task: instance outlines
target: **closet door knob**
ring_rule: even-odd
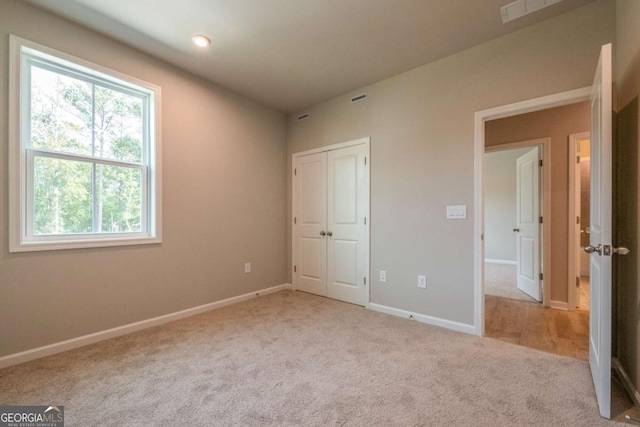
[[[514,228],[513,231],[516,232],[520,232],[520,229],[518,228]]]
[[[323,236],[325,236],[327,233],[324,231],[320,231],[320,235]]]
[[[325,234],[330,237],[334,234],[330,231],[329,231]]]

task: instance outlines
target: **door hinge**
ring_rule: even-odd
[[[298,266],[294,265],[294,272],[297,272],[297,267]]]
[[[576,287],[579,287],[580,285],[580,279],[577,275],[576,277]]]
[[[364,225],[368,224],[367,223],[367,219],[368,218],[364,217]]]
[[[297,217],[294,217],[294,224],[297,224]]]
[[[294,168],[294,175],[297,175],[297,169]]]
[[[540,216],[539,219],[539,223],[542,224],[543,222],[543,216]]]
[[[576,216],[576,224],[580,224],[580,216]]]
[[[541,158],[539,161],[539,166],[542,167],[543,167],[543,161]]]
[[[364,284],[366,287],[367,282],[366,277],[364,277]]]
[[[543,273],[539,273],[539,279],[542,280],[543,280]]]
[[[364,164],[367,165],[367,158],[365,155],[364,160]]]
[[[580,163],[580,156],[577,156],[577,160],[576,163]]]

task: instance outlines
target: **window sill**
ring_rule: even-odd
[[[161,237],[151,237],[147,236],[141,237],[129,237],[129,238],[118,236],[119,237],[108,238],[77,240],[35,241],[37,242],[23,242],[10,244],[9,253],[30,252],[75,249],[81,249],[107,247],[140,245],[159,244],[162,242]]]

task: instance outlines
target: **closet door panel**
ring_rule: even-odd
[[[295,263],[294,281],[296,289],[324,296],[327,296],[326,281],[326,264],[327,254],[326,237],[321,234],[326,232],[327,190],[327,152],[297,157],[295,166],[294,185],[295,198],[294,215],[296,223],[294,239]]]
[[[344,301],[364,306],[366,302],[366,258],[367,254],[365,217],[367,213],[367,188],[365,156],[367,148],[363,145],[329,151],[327,162],[327,225],[329,234],[327,236],[327,296]]]

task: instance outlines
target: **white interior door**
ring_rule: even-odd
[[[367,200],[366,145],[359,145],[328,152],[327,194],[328,198],[327,215],[327,256],[327,297],[365,306],[366,301],[367,253],[368,255],[366,234]]]
[[[540,151],[537,147],[517,159],[517,224],[516,228],[517,236],[517,287],[537,301],[541,301],[540,258],[540,178],[539,169]]]
[[[294,156],[293,199],[294,226],[293,231],[293,261],[294,265],[293,282],[295,289],[360,305],[366,305],[368,301],[369,229],[367,223],[369,200],[369,175],[367,163],[369,148],[368,138],[352,144],[329,147],[324,151]]]
[[[611,43],[602,47],[591,95],[591,173],[590,244],[585,250],[590,253],[590,278],[591,284],[590,307],[589,360],[601,417],[610,418],[611,394],[611,335],[612,273],[611,269],[612,207],[612,74]]]
[[[326,296],[326,257],[327,251],[326,240],[323,234],[326,230],[327,192],[327,157],[326,152],[297,157],[295,163],[294,189],[295,197],[294,216],[295,220],[294,249],[294,281],[296,289],[315,294]]]

